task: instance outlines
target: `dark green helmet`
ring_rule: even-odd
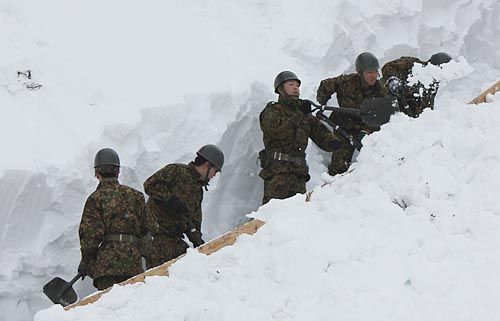
[[[299,86],[301,83],[301,82],[299,78],[298,78],[296,74],[290,71],[281,71],[276,77],[274,83],[275,93],[279,94],[278,89],[279,86],[284,82],[288,80],[295,80],[299,82]]]
[[[216,167],[218,171],[221,171],[224,163],[224,155],[222,151],[216,146],[211,144],[209,144],[202,147],[198,150],[197,155],[202,157]]]
[[[94,164],[94,168],[111,167],[120,167],[120,162],[118,154],[113,149],[109,148],[105,148],[98,151],[95,156]]]
[[[434,54],[430,57],[429,62],[432,64],[437,66],[438,65],[444,64],[449,62],[453,58],[448,54],[443,52],[439,52],[439,53]]]
[[[362,52],[364,53],[359,54],[356,59],[355,64],[356,71],[359,72],[371,70],[378,70],[379,68],[379,63],[377,58],[372,53],[368,52]]]

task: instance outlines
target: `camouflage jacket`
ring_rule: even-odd
[[[156,219],[145,212],[145,200],[142,193],[125,185],[120,185],[116,178],[103,178],[99,184],[95,192],[90,195],[85,204],[79,228],[80,243],[82,256],[82,261],[89,267],[89,276],[93,278],[115,275],[128,275],[132,276],[143,272],[140,252],[138,244],[133,244],[129,242],[109,241],[103,241],[104,235],[115,234],[127,234],[139,237],[156,231],[157,226]]]
[[[159,227],[158,235],[176,238],[181,238],[184,232],[191,240],[191,233],[189,233],[189,219],[198,233],[197,237],[201,238],[202,209],[201,206],[203,198],[203,187],[205,184],[192,162],[187,165],[183,164],[169,164],[155,173],[144,182],[144,188],[149,197],[146,208],[147,212],[151,213],[158,219]],[[177,196],[188,208],[188,213],[181,213],[177,212],[166,203],[173,195]]]
[[[425,84],[425,86],[419,82],[408,87],[408,77],[412,75],[412,68],[416,62],[425,66],[428,63],[414,57],[401,57],[401,58],[391,61],[385,64],[382,69],[382,74],[385,81],[392,76],[399,78],[406,87],[405,99],[410,108],[401,108],[401,110],[411,116],[415,116],[421,113],[426,108],[433,108],[435,96],[436,96],[439,83],[436,81],[430,84]]]
[[[317,101],[324,106],[334,93],[336,93],[339,106],[345,108],[350,108],[359,109],[363,100],[387,96],[389,92],[379,79],[376,84],[364,90],[361,85],[361,78],[356,72],[348,75],[341,75],[337,77],[329,78],[321,81],[317,91]],[[332,114],[329,118],[349,133],[355,133],[361,130],[365,130],[369,132],[375,130],[366,125],[359,119],[353,118],[346,115]]]
[[[301,156],[305,158],[305,152],[309,138],[322,149],[328,151],[332,151],[331,143],[335,140],[339,140],[332,132],[315,117],[311,114],[305,115],[299,110],[298,106],[304,102],[300,99],[282,98],[280,95],[278,102],[272,102],[268,103],[260,115],[260,124],[263,135],[264,144],[266,151],[273,152],[280,152],[288,154],[292,156]],[[267,179],[277,174],[286,173],[294,173],[302,176],[307,180],[309,180],[308,168],[305,164],[301,166],[295,163],[279,161],[269,161],[268,166],[264,165],[260,175],[263,179]]]

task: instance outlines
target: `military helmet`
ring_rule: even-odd
[[[276,77],[274,83],[275,93],[278,94],[279,94],[278,89],[279,86],[283,83],[288,80],[295,80],[299,82],[299,86],[301,83],[301,82],[299,78],[298,78],[296,74],[290,71],[281,71]]]
[[[377,58],[372,53],[368,52],[364,52],[360,54],[359,54],[356,59],[355,64],[356,71],[359,72],[370,70],[378,70],[379,68],[379,63]]]
[[[216,146],[211,144],[207,144],[209,145],[205,145],[198,150],[197,155],[202,157],[216,167],[219,172],[222,168],[224,163],[224,155],[222,151]]]
[[[113,149],[109,148],[105,148],[98,151],[95,156],[94,164],[94,168],[109,167],[120,167],[120,162],[118,154]]]
[[[434,65],[440,65],[448,62],[453,59],[452,58],[449,54],[443,52],[439,52],[439,53],[434,54],[430,57],[429,62]]]

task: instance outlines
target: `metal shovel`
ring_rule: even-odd
[[[76,302],[78,297],[75,291],[71,286],[82,276],[79,272],[70,282],[68,282],[61,278],[57,277],[54,278],[46,284],[44,285],[43,290],[44,294],[55,304],[59,304],[64,307],[71,304]]]

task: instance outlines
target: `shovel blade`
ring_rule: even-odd
[[[56,277],[43,286],[43,293],[55,304],[59,304],[63,306],[66,306],[76,302],[77,300],[77,295],[70,283],[61,278]]]
[[[380,98],[368,99],[363,101],[360,107],[362,120],[364,123],[371,127],[379,127],[385,123],[389,122],[390,116],[399,111],[399,109],[396,98],[390,97],[382,97]]]

